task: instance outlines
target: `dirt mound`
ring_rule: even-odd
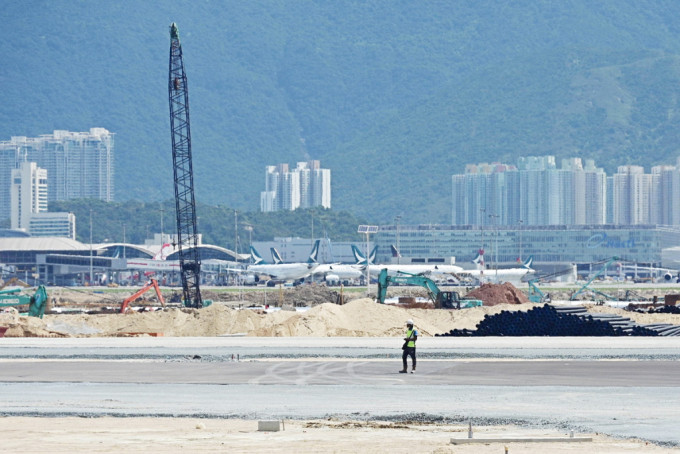
[[[230,308],[227,303],[216,302],[202,309],[174,308],[152,312],[134,312],[126,314],[47,314],[42,318],[20,316],[16,310],[10,310],[0,316],[0,325],[8,326],[5,337],[109,337],[147,335],[209,337],[227,335],[238,335],[276,337],[298,336],[303,337],[353,336],[360,337],[403,337],[406,319],[412,319],[422,336],[432,336],[455,329],[475,329],[485,316],[508,311],[527,311],[537,306],[530,303],[524,304],[498,302],[506,296],[507,286],[491,286],[497,288],[489,303],[481,307],[457,310],[409,308],[379,304],[368,298],[355,299],[343,305],[328,303],[317,304],[305,311],[287,310],[270,311]],[[680,324],[680,315],[666,314],[647,314],[625,313],[640,323],[658,323],[662,322]],[[623,311],[605,307],[596,306],[588,308],[594,312],[605,312],[618,313]],[[499,296],[498,289],[503,289]]]
[[[104,337],[137,335],[142,334],[170,336],[214,336],[242,334],[252,336],[303,336],[318,337],[337,336],[390,337],[403,335],[406,319],[412,319],[423,336],[432,336],[455,327],[473,329],[487,313],[499,311],[502,306],[490,308],[483,307],[463,310],[409,309],[375,303],[371,299],[363,298],[341,305],[327,303],[319,304],[304,312],[280,310],[268,313],[246,309],[232,309],[221,303],[215,303],[203,309],[171,309],[152,312],[137,312],[125,314],[98,314],[94,315],[78,314],[49,314],[42,319],[31,317],[18,317],[7,331],[6,336],[13,337],[55,336],[78,337]]]
[[[510,283],[496,284],[487,283],[482,285],[478,288],[468,293],[465,297],[472,299],[478,299],[483,301],[484,306],[494,306],[500,304],[523,304],[529,302],[528,297],[523,292],[519,290]]]

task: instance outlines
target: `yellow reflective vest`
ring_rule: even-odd
[[[407,330],[406,335],[407,338],[411,338],[412,336],[416,336],[418,335],[417,330],[413,329],[409,330]],[[409,340],[407,343],[407,347],[415,347],[415,340]]]

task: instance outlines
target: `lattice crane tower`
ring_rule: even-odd
[[[198,240],[196,210],[194,193],[188,93],[187,78],[184,68],[181,45],[176,24],[172,23],[170,30],[171,42],[169,64],[169,98],[174,176],[174,185],[176,206],[177,238],[183,293],[184,305],[190,307],[201,308],[203,304],[199,287],[201,262],[198,247]]]

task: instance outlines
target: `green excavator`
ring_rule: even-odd
[[[433,280],[421,275],[402,272],[390,275],[387,269],[382,269],[379,275],[378,282],[378,293],[377,298],[379,303],[384,304],[388,286],[395,284],[417,285],[425,288],[434,304],[435,308],[452,309],[457,309],[474,307],[483,305],[482,300],[461,299],[457,291],[444,291],[440,290]]]
[[[0,290],[0,308],[5,307],[23,306],[28,304],[28,315],[30,316],[42,318],[45,312],[48,299],[48,295],[44,286],[40,285],[33,295],[22,294],[19,288]]]

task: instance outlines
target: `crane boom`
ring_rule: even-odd
[[[190,307],[199,308],[203,306],[199,285],[201,264],[199,253],[193,178],[188,91],[187,82],[178,30],[176,24],[172,23],[170,29],[171,42],[169,64],[169,84],[168,82],[172,145],[177,228],[177,243],[179,255],[184,304]]]

